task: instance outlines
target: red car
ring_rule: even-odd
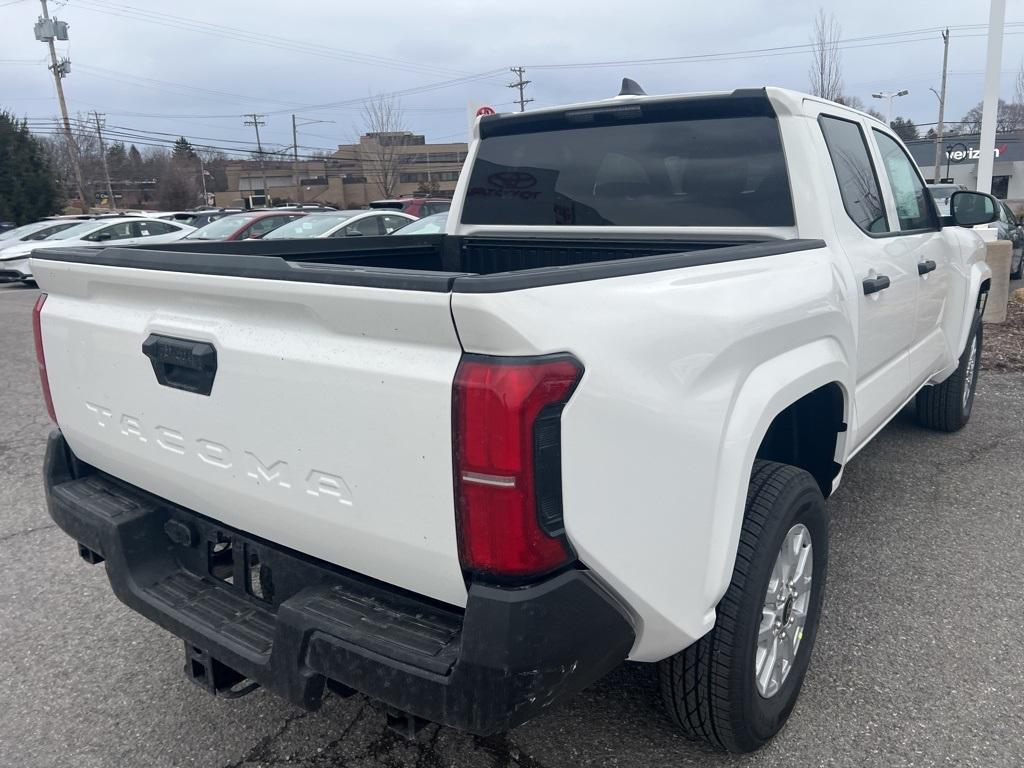
[[[307,215],[304,211],[250,211],[224,216],[192,232],[183,239],[215,241],[226,241],[250,239],[259,239],[268,232],[292,220]]]
[[[369,203],[370,209],[389,209],[398,210],[420,218],[434,214],[448,211],[451,206],[451,200],[442,198],[402,198],[379,200]]]

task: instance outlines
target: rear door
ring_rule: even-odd
[[[458,557],[454,516],[451,431],[452,380],[462,351],[451,320],[449,293],[160,271],[36,259],[36,278],[48,297],[42,318],[43,341],[58,423],[76,456],[105,472],[225,524],[382,581],[453,604],[465,604],[466,592]],[[170,357],[163,384],[142,345],[154,337],[169,350],[180,339],[214,351],[217,360],[208,395],[184,387],[199,356]]]
[[[895,226],[890,217],[864,122],[850,114],[831,114],[826,111],[815,115],[832,164],[835,194],[830,203],[840,244],[850,261],[856,283],[858,340],[857,347],[856,423],[855,446],[869,437],[885,422],[910,394],[909,350],[914,340],[918,280],[915,251],[904,241],[893,236]]]
[[[947,338],[945,328],[961,329],[957,307],[948,307],[953,269],[959,255],[959,244],[951,230],[941,230],[936,211],[917,166],[895,138],[878,128],[873,128],[872,133],[878,154],[881,183],[887,193],[892,233],[892,243],[913,260],[917,276],[918,292],[913,338],[909,353],[911,386],[915,388],[926,382],[935,372],[945,367],[956,356],[952,347],[958,340]],[[949,311],[955,312],[954,318],[945,317]]]

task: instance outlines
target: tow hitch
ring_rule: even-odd
[[[184,673],[187,678],[212,694],[227,699],[239,698],[256,690],[260,685],[256,682],[248,679],[242,674],[210,656],[208,652],[185,641],[186,661],[184,667]]]

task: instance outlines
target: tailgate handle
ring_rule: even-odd
[[[142,353],[150,359],[154,373],[159,384],[184,391],[207,396],[211,393],[217,367],[217,358],[216,349],[211,343],[152,334],[142,343]]]

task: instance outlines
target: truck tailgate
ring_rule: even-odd
[[[458,556],[454,514],[451,433],[452,380],[462,351],[452,322],[449,293],[197,274],[34,259],[36,279],[48,296],[40,321],[54,409],[69,446],[80,459],[114,476],[223,523],[328,562],[452,604],[465,605],[466,590]],[[215,350],[216,366],[208,396],[160,382],[142,344],[154,334],[159,339],[184,339]]]

